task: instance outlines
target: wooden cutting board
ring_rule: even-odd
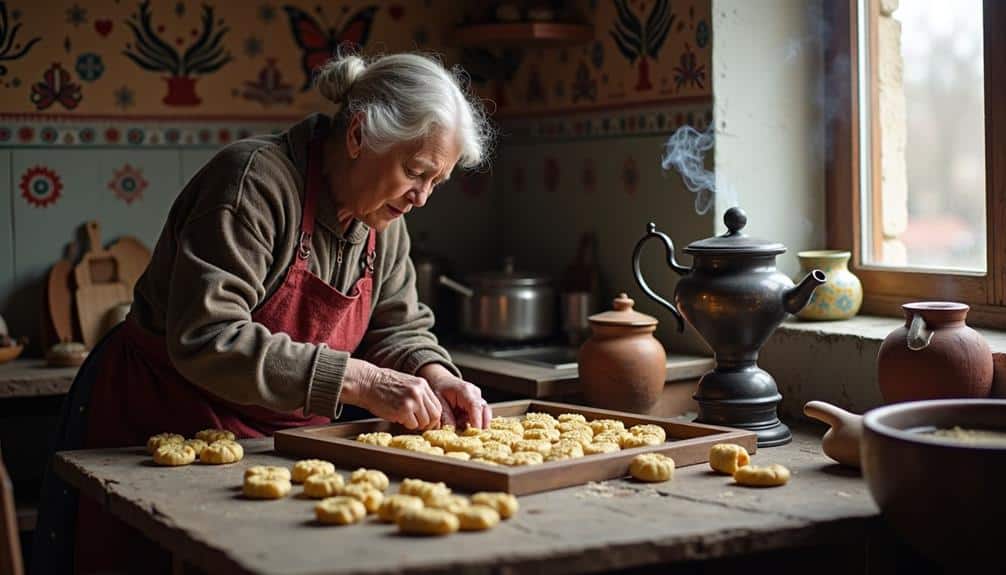
[[[145,270],[151,258],[151,253],[142,242],[132,236],[122,236],[107,249],[116,258],[119,264],[119,274],[121,279],[128,287],[131,293],[135,286],[136,282]]]
[[[105,332],[105,317],[111,309],[120,304],[130,302],[132,298],[132,293],[127,284],[122,280],[118,258],[102,248],[100,227],[97,221],[90,221],[85,224],[89,242],[89,249],[83,253],[80,262],[73,268],[77,286],[75,298],[82,339],[86,347],[93,348]]]
[[[55,340],[43,342],[46,348],[55,343],[73,341],[73,303],[74,297],[71,285],[71,279],[73,275],[73,266],[71,262],[65,259],[61,259],[53,265],[48,274],[46,288],[46,309],[47,324],[44,332],[48,339]]]

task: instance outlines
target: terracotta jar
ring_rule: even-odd
[[[878,356],[878,383],[885,402],[890,403],[915,400],[950,398],[987,398],[990,393],[993,376],[993,361],[991,351],[985,339],[976,331],[964,323],[969,308],[966,304],[953,302],[914,302],[902,305],[906,320],[905,324],[892,331],[882,343]]]
[[[634,301],[622,292],[613,302],[614,309],[588,317],[593,335],[580,347],[578,354],[579,378],[587,402],[596,407],[639,413],[648,413],[661,396],[666,377],[666,353],[662,345],[653,335],[658,323],[657,319],[633,310]]]

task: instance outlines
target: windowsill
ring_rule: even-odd
[[[801,418],[803,406],[807,401],[819,400],[828,402],[858,414],[883,404],[877,381],[876,360],[881,344],[889,333],[905,321],[900,318],[862,315],[849,320],[828,322],[824,321],[814,322],[792,319],[783,323],[763,347],[759,359],[759,365],[773,376],[783,397],[779,410],[786,417]],[[988,342],[996,358],[996,379],[1006,378],[1006,331],[978,329]]]
[[[777,330],[784,332],[817,334],[820,338],[843,337],[882,342],[888,334],[900,325],[904,324],[905,319],[890,317],[861,315],[848,320],[838,321],[805,321],[793,318],[783,323]],[[1006,353],[1006,331],[981,328],[975,328],[988,342],[993,353]]]

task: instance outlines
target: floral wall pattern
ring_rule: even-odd
[[[0,2],[0,95],[4,102],[2,118],[115,118],[175,121],[248,121],[292,119],[326,106],[310,87],[312,71],[342,45],[360,46],[365,54],[420,49],[439,53],[448,64],[462,63],[482,97],[493,100],[492,109],[503,115],[586,109],[709,97],[710,93],[710,0],[580,0],[569,3],[577,20],[593,25],[594,41],[557,48],[504,48],[492,46],[460,46],[454,40],[455,25],[481,17],[468,11],[479,4],[446,0],[349,0],[338,2],[299,0],[196,1],[190,0],[66,0],[54,3],[9,0]]]

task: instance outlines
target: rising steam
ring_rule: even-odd
[[[681,176],[686,187],[695,194],[695,209],[698,214],[706,214],[713,205],[715,189],[715,174],[704,167],[704,154],[714,147],[714,126],[711,122],[704,132],[700,132],[688,125],[681,126],[667,141],[661,164],[664,169],[675,168]]]

